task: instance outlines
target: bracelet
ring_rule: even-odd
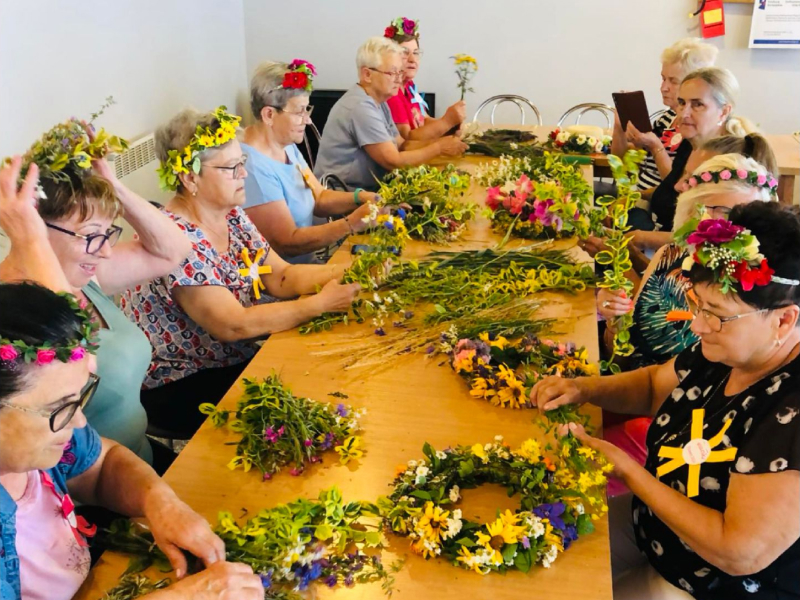
[[[350,234],[351,235],[353,235],[355,233],[349,221],[349,218],[347,217],[346,216],[343,220],[345,221],[348,227]]]
[[[354,192],[354,202],[356,206],[358,206],[362,203],[359,198],[359,193],[363,191],[365,191],[361,188],[356,188]]]
[[[665,146],[661,146],[653,152],[652,153],[653,157],[654,157],[660,153],[662,152],[666,152],[666,149],[663,147]]]

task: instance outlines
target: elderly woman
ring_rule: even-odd
[[[617,499],[612,509],[612,564],[615,582],[615,598],[739,598],[792,598],[800,596],[800,511],[800,394],[793,382],[800,373],[800,306],[800,219],[795,211],[774,203],[754,202],[733,208],[729,221],[706,220],[684,239],[692,254],[685,266],[694,291],[692,329],[701,341],[666,363],[608,377],[575,379],[547,378],[532,388],[531,401],[546,410],[565,404],[591,403],[621,413],[654,415],[647,439],[648,459],[644,468],[613,445],[588,436],[577,424],[568,429],[588,445],[605,453],[615,466],[615,472],[634,493],[632,512],[623,509],[630,496]]]
[[[91,406],[86,409],[87,419],[100,434],[121,443],[162,472],[169,466],[175,454],[166,447],[150,443],[146,437],[147,417],[141,403],[140,390],[150,362],[151,348],[145,335],[125,317],[110,297],[144,281],[149,281],[173,271],[192,249],[190,243],[171,220],[119,181],[105,160],[95,160],[88,170],[70,164],[54,174],[46,162],[41,163],[41,194],[37,201],[38,213],[29,212],[26,218],[31,221],[29,229],[36,232],[36,236],[13,244],[9,256],[0,266],[0,281],[33,280],[58,290],[68,291],[89,304],[91,313],[101,326],[97,368],[101,381]],[[56,259],[55,265],[48,260],[31,261],[22,256],[31,246],[51,248]],[[55,287],[50,282],[38,277],[35,270],[46,265],[55,271],[62,271],[66,279]],[[113,222],[122,215],[137,235],[133,240],[117,244],[122,229]],[[90,129],[85,136],[87,143],[93,134]]]
[[[386,28],[383,36],[398,43],[402,49],[405,60],[402,85],[398,93],[387,101],[394,122],[400,135],[407,140],[429,140],[441,137],[462,124],[466,117],[466,104],[463,100],[449,106],[442,118],[437,119],[428,115],[426,102],[417,89],[414,79],[418,72],[421,57],[423,53],[419,46],[419,23],[404,17],[398,17]]]
[[[295,144],[301,143],[313,107],[308,104],[315,69],[309,62],[295,59],[291,64],[266,62],[257,68],[251,82],[251,106],[256,122],[245,130],[242,149],[248,158],[248,176],[245,180],[245,211],[272,248],[293,264],[313,262],[314,252],[330,245],[352,233],[359,233],[368,226],[369,202],[374,202],[376,195],[358,188],[352,193],[324,189],[307,165]],[[349,214],[346,218],[314,226],[314,217],[324,217]]]
[[[0,599],[5,600],[69,600],[87,577],[90,563],[87,540],[97,529],[75,515],[73,502],[98,504],[132,517],[146,517],[159,547],[163,550],[181,580],[188,571],[183,549],[202,559],[208,569],[179,582],[165,590],[146,597],[153,600],[209,600],[224,597],[263,599],[261,580],[246,565],[225,563],[225,547],[205,520],[184,504],[147,464],[123,446],[99,436],[81,412],[102,382],[95,372],[93,324],[87,314],[79,309],[77,299],[67,294],[60,295],[34,284],[0,284],[0,431],[0,569]]]
[[[153,359],[145,381],[142,401],[152,423],[188,437],[204,421],[196,406],[204,402],[218,402],[235,380],[258,349],[254,341],[275,332],[290,329],[325,312],[346,310],[359,290],[358,284],[339,285],[345,266],[289,265],[272,249],[243,210],[246,155],[235,137],[239,119],[221,107],[208,114],[186,108],[156,132],[156,151],[161,162],[160,175],[164,186],[177,192],[164,211],[192,242],[193,254],[166,276],[128,291],[123,298],[123,310],[146,333],[153,347]],[[272,302],[276,299],[291,300],[286,302]]]
[[[676,132],[674,125],[678,108],[678,92],[682,81],[687,74],[701,68],[714,66],[718,52],[717,48],[696,38],[684,38],[664,50],[661,56],[661,85],[660,90],[663,104],[667,107],[667,111],[653,122],[651,132],[641,133],[630,121],[624,132],[617,114],[615,121],[612,143],[612,152],[621,157],[629,147],[647,150],[647,155],[640,167],[639,188],[643,190],[657,187],[665,176],[669,174],[679,141],[673,140]]]
[[[351,188],[377,189],[377,182],[389,171],[402,167],[419,165],[439,155],[454,156],[462,154],[467,146],[459,138],[452,136],[443,137],[429,143],[403,140],[393,122],[387,101],[398,93],[403,77],[404,60],[402,50],[398,44],[384,37],[372,37],[359,48],[356,62],[360,81],[339,99],[332,109],[322,135],[315,171],[318,178],[330,174],[335,175]]]

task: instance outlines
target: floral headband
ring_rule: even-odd
[[[217,123],[207,127],[198,126],[189,144],[181,150],[169,150],[168,155],[168,160],[160,165],[158,172],[161,189],[174,191],[178,189],[179,181],[178,176],[182,173],[199,173],[201,167],[200,154],[208,149],[221,146],[234,139],[241,117],[228,113],[227,108],[223,105],[214,110],[213,114]]]
[[[15,341],[0,337],[0,369],[17,361],[39,365],[46,365],[57,359],[65,363],[82,360],[89,353],[96,354],[98,347],[96,336],[99,326],[97,322],[93,320],[85,309],[85,303],[82,307],[74,295],[67,293],[59,293],[58,295],[66,299],[75,313],[81,319],[80,332],[80,338],[71,341],[64,345],[57,345],[47,342],[39,346],[32,346],[20,340]]]
[[[312,91],[313,78],[318,74],[314,65],[307,61],[300,59],[294,59],[288,66],[281,85],[274,89],[284,89],[302,89],[308,92]]]
[[[755,285],[764,286],[772,282],[788,285],[800,285],[800,280],[791,279],[775,276],[775,271],[769,267],[767,260],[759,251],[760,242],[748,229],[724,219],[693,219],[675,233],[676,241],[690,252],[690,256],[685,259],[682,266],[683,271],[689,272],[696,263],[713,271],[716,279],[722,286],[722,293],[728,293],[736,283],[745,291],[751,291]]]
[[[755,187],[766,188],[773,194],[777,194],[778,181],[770,174],[761,174],[755,171],[750,171],[743,169],[729,170],[731,169],[725,169],[720,171],[707,171],[703,172],[698,176],[693,176],[688,179],[688,185],[692,188],[696,187],[702,183],[718,183],[731,180],[738,180]]]
[[[415,21],[402,17],[398,17],[391,22],[390,26],[386,27],[384,33],[384,37],[397,41],[409,37],[417,38],[418,36],[419,21]]]

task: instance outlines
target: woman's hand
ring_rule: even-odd
[[[601,251],[608,249],[603,238],[592,236],[588,236],[587,238],[578,241],[578,246],[582,248],[585,251],[593,258]]]
[[[451,124],[451,128],[457,126],[464,122],[466,118],[466,103],[463,101],[459,101],[448,107],[443,117],[444,120]]]
[[[47,243],[47,231],[46,226],[37,210],[37,201],[35,193],[38,182],[39,167],[34,163],[30,165],[28,172],[22,186],[18,188],[18,180],[21,169],[22,160],[20,156],[14,156],[9,165],[3,166],[0,170],[0,226],[12,242],[12,247],[16,244],[25,244],[41,242]]]
[[[457,136],[446,136],[433,143],[437,144],[438,154],[443,156],[450,157],[463,155],[469,147]]]
[[[145,596],[149,600],[263,600],[264,594],[264,589],[260,576],[254,574],[252,568],[245,564],[225,562],[216,563],[199,573],[189,576],[165,589]]]
[[[371,203],[376,204],[380,203],[381,199],[379,194],[374,192],[370,192],[362,189],[358,196],[361,204],[364,205]]]
[[[661,143],[659,138],[652,132],[642,133],[636,128],[632,121],[629,121],[625,134],[627,141],[637,148],[645,149],[652,153]]]
[[[221,539],[213,533],[207,521],[195,512],[177,497],[173,491],[165,485],[151,492],[145,500],[144,513],[149,522],[154,540],[170,561],[179,579],[187,573],[187,562],[182,550],[187,551],[201,559],[207,567],[225,560],[225,546]]]
[[[586,446],[603,454],[606,458],[614,467],[612,474],[616,477],[624,481],[633,469],[641,469],[642,467],[625,452],[616,446],[604,440],[589,435],[585,430],[583,426],[575,423],[571,423],[568,425],[561,425],[558,430],[558,435],[564,437],[570,433],[582,443]]]
[[[530,393],[531,404],[541,410],[548,411],[563,405],[572,404],[580,405],[587,401],[583,388],[582,382],[585,378],[566,379],[558,376],[549,376],[536,383]]]
[[[628,298],[625,290],[618,290],[614,291],[602,288],[598,292],[596,300],[598,313],[607,321],[610,321],[617,317],[624,315],[632,311],[634,307],[634,301]]]
[[[355,298],[361,290],[361,286],[357,283],[347,284],[340,284],[337,279],[332,279],[324,286],[316,296],[320,306],[320,312],[344,312],[348,310]]]

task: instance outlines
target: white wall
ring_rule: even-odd
[[[470,53],[479,60],[480,70],[474,80],[475,93],[468,96],[469,118],[483,99],[499,93],[518,93],[531,99],[542,112],[545,123],[555,123],[566,109],[578,103],[593,101],[611,104],[610,92],[622,89],[645,89],[651,113],[660,107],[660,50],[682,37],[697,34],[698,19],[687,19],[696,6],[695,0],[427,0],[407,0],[401,3],[366,0],[306,0],[292,10],[279,10],[275,2],[244,0],[248,75],[261,60],[308,59],[317,66],[320,74],[315,83],[318,88],[348,88],[355,80],[354,56],[358,45],[371,35],[379,35],[392,18],[402,15],[421,20],[421,42],[425,54],[417,81],[421,90],[436,92],[438,112],[457,99],[456,80],[448,57],[455,53]],[[747,50],[752,5],[725,4],[728,34],[712,42],[721,48],[719,64],[733,70],[743,86],[738,111],[760,124],[769,133],[787,133],[800,127],[800,50]]]

